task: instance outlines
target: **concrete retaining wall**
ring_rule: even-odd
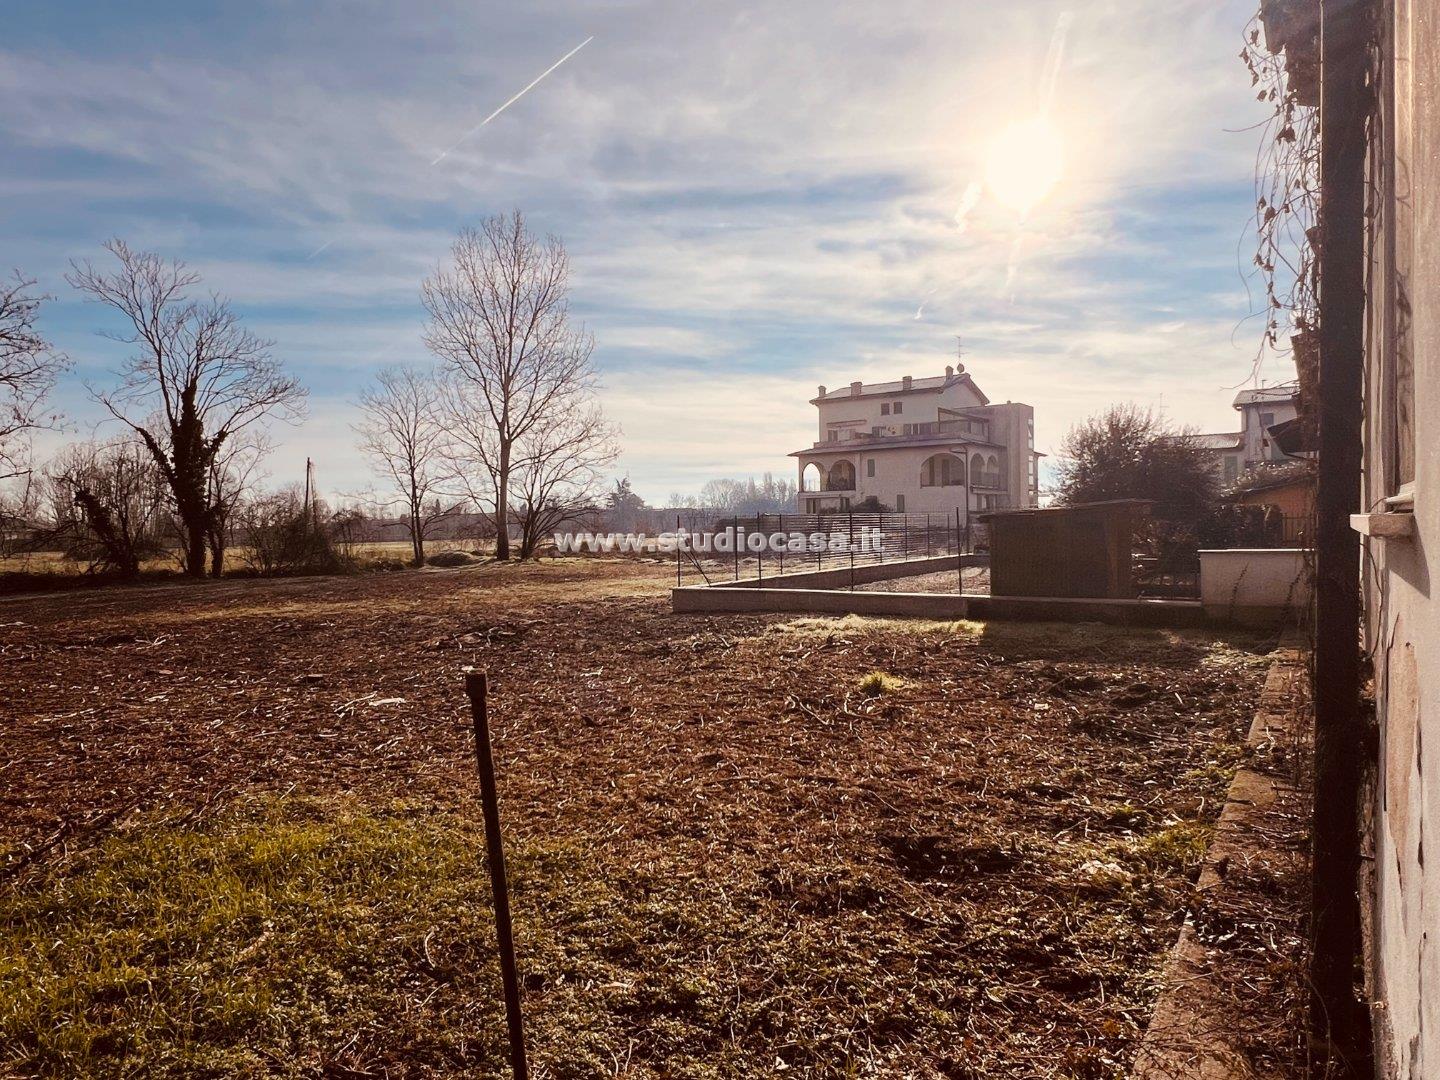
[[[681,613],[792,612],[830,614],[859,614],[883,616],[914,616],[950,620],[967,618],[967,597],[957,594],[878,592],[853,592],[843,589],[813,589],[698,586],[672,589],[672,611]]]
[[[1203,550],[1199,553],[1201,568],[1201,601],[1208,616],[1215,621],[1257,625],[1278,623],[1309,607],[1311,590],[1309,570],[1306,565],[1307,552],[1302,549],[1229,549],[1225,550]]]
[[[1182,627],[1198,626],[1206,622],[1203,606],[1193,601],[1000,597],[966,594],[880,592],[854,592],[843,589],[741,588],[718,586],[688,586],[672,590],[672,611],[679,613],[787,612],[921,617],[939,620],[986,619],[1111,623],[1116,625]]]

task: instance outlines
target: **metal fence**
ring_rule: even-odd
[[[676,515],[675,530],[686,542],[675,547],[676,584],[708,582],[817,570],[837,569],[948,554],[973,553],[977,544],[984,544],[984,526],[971,526],[957,510],[954,514],[942,513],[917,514],[844,512],[830,514]],[[786,542],[777,546],[772,539],[779,536]]]

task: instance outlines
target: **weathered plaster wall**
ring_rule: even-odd
[[[1374,253],[1376,286],[1371,298],[1375,345],[1369,358],[1366,428],[1366,509],[1395,493],[1403,479],[1399,444],[1407,440],[1414,450],[1414,535],[1408,539],[1368,539],[1362,571],[1366,595],[1367,643],[1374,660],[1380,741],[1373,828],[1371,990],[1381,1003],[1375,1014],[1381,1072],[1405,1078],[1440,1077],[1440,609],[1435,592],[1440,586],[1440,246],[1435,239],[1440,229],[1440,7],[1431,0],[1390,0],[1382,6],[1382,121],[1376,149],[1380,198]],[[1407,357],[1414,367],[1412,429],[1408,432],[1402,388]]]

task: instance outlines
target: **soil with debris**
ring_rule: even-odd
[[[57,900],[90,865],[163,824],[168,836],[231,828],[236,806],[298,798],[469,842],[479,818],[461,668],[488,671],[507,843],[522,868],[514,900],[532,1059],[542,1077],[880,1077],[1123,1076],[1133,1056],[1265,672],[1262,639],[1102,627],[670,614],[666,592],[674,567],[621,559],[325,579],[141,587],[1,603],[0,841],[7,875],[6,962],[16,959],[17,926],[43,941]],[[80,989],[26,1004],[35,1030],[0,1029],[0,1067],[17,1072],[132,1072],[165,1047],[215,1044],[257,1073],[348,1076],[499,1075],[504,1056],[489,923],[442,911],[412,936],[405,916],[374,940],[399,942],[383,962],[291,972],[264,924],[222,922],[206,972],[243,956],[272,1013],[297,993],[316,1006],[281,1025],[208,1022],[181,1009],[158,1030],[147,1002],[196,992],[144,947],[125,962],[145,973],[96,1005]],[[79,1020],[114,1033],[61,1053],[58,1032]],[[315,950],[345,939],[345,906],[309,938]],[[233,827],[263,836],[265,817]]]

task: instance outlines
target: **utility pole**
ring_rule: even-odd
[[[1360,509],[1362,452],[1361,435],[1364,361],[1366,226],[1365,192],[1366,130],[1371,101],[1368,76],[1373,25],[1372,0],[1327,0],[1321,4],[1322,84],[1320,114],[1319,320],[1320,341],[1314,683],[1314,812],[1311,918],[1310,1009],[1312,1036],[1327,1043],[1355,1076],[1366,1070],[1370,1039],[1368,1011],[1357,994],[1357,969],[1361,954],[1359,801],[1366,735],[1360,704],[1360,542],[1348,519]]]

